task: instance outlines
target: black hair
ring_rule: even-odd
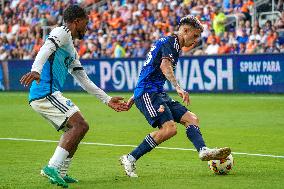
[[[189,25],[197,29],[201,30],[202,33],[203,31],[204,30],[202,25],[198,19],[195,17],[190,15],[182,18],[181,19],[179,23],[178,28],[178,29],[183,25]]]
[[[75,5],[71,5],[66,8],[63,13],[63,19],[65,23],[72,22],[76,19],[79,18],[87,18],[87,14],[84,8],[83,8],[78,5],[74,4]]]

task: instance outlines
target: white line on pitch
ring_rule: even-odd
[[[0,138],[0,140],[4,140],[19,141],[39,142],[52,143],[58,143],[58,141],[52,140],[41,140],[33,139],[15,138]],[[135,145],[117,144],[96,143],[90,142],[81,142],[81,144],[91,145],[104,146],[124,147],[138,147]],[[267,157],[278,158],[284,158],[284,156],[275,155],[265,154],[255,154],[239,152],[232,152],[232,154],[242,155],[253,156]],[[159,149],[173,150],[190,151],[196,151],[195,149],[183,148],[165,147],[155,147]]]
[[[210,92],[208,96],[207,94],[204,95],[196,93],[196,94],[193,93],[191,97],[193,98],[200,99],[204,99],[202,98],[208,99],[215,98],[213,99],[234,98],[244,100],[248,99],[253,100],[260,100],[258,99],[265,100],[284,100],[284,95],[279,95],[275,94],[265,95],[259,94],[247,93],[243,95],[233,94],[227,93],[229,94],[220,95],[210,94]],[[72,98],[87,98],[92,97],[86,93],[82,92],[77,92],[79,93],[72,93],[74,94],[67,93],[63,93],[66,94]],[[16,93],[7,93],[4,95],[8,94],[10,96],[28,96],[28,93],[23,93],[25,92]],[[129,96],[127,95],[131,93],[116,93],[124,96]]]

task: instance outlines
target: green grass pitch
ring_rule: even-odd
[[[70,184],[68,188],[87,189],[106,189],[110,188],[121,189],[141,189],[164,188],[168,189],[223,188],[237,189],[244,188],[284,188],[284,95],[226,94],[192,94],[189,108],[199,116],[201,123],[201,130],[208,146],[213,147],[230,146],[233,152],[242,152],[252,154],[264,154],[282,156],[277,158],[242,154],[233,154],[235,164],[232,171],[226,176],[213,175],[207,166],[207,162],[201,162],[196,152],[192,151],[157,149],[146,155],[137,162],[138,179],[131,179],[125,176],[123,171],[118,162],[120,156],[131,151],[134,147],[106,146],[81,144],[73,161],[69,174],[80,180],[78,184]],[[48,161],[56,147],[56,143],[22,141],[3,140],[3,138],[19,138],[49,140],[58,140],[60,136],[48,122],[30,108],[27,102],[27,93],[5,93],[0,93],[0,189],[21,188],[31,189],[48,188],[60,188],[49,183],[47,179],[40,176],[39,171]],[[78,106],[90,125],[90,129],[83,142],[96,143],[138,145],[149,132],[153,131],[144,118],[134,105],[130,112],[116,113],[100,102],[96,98],[84,93],[64,93]],[[178,133],[175,137],[160,146],[164,147],[193,148],[192,144],[187,140],[183,126],[178,125]],[[111,95],[121,95],[127,98],[132,94],[128,93],[120,94],[115,93]],[[179,99],[175,94],[171,94],[175,99]]]

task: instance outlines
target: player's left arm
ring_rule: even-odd
[[[174,74],[173,66],[172,65],[172,61],[168,58],[163,58],[161,63],[160,68],[165,76],[171,83],[175,88],[180,97],[182,97],[183,101],[186,105],[189,105],[190,101],[189,95],[188,92],[187,92],[180,87],[178,83]]]
[[[80,85],[84,90],[100,99],[103,103],[107,104],[108,106],[116,111],[121,112],[119,111],[124,111],[128,110],[128,108],[127,104],[123,101],[123,97],[111,97],[107,94],[90,80],[90,79],[84,70],[79,61],[80,60],[76,60],[74,61],[78,63],[77,64],[75,63],[72,68],[69,68],[69,71],[74,78],[78,81]]]

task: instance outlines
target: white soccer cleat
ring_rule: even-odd
[[[212,149],[205,147],[204,147],[200,150],[199,154],[199,158],[203,161],[215,160],[219,160],[227,158],[231,153],[231,149],[227,147],[216,149]]]
[[[126,175],[128,175],[130,177],[138,177],[138,176],[135,172],[136,167],[135,163],[128,160],[127,155],[124,155],[120,157],[120,162],[121,164],[124,168]]]

